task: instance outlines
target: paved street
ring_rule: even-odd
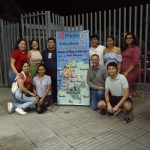
[[[47,112],[43,114],[38,114],[35,112],[30,112],[24,116],[19,115],[16,113],[8,114],[6,107],[7,101],[11,101],[11,96],[9,88],[0,88],[0,150],[149,150],[150,144],[150,97],[149,93],[143,94],[138,92],[136,97],[134,99],[134,110],[131,116],[133,120],[128,124],[124,121],[122,113],[114,117],[110,117],[106,115],[102,116],[98,112],[92,111],[90,107],[84,106],[54,106],[52,110],[47,110]]]

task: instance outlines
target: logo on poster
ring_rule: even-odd
[[[59,39],[63,40],[64,38],[64,32],[58,32],[57,37]]]

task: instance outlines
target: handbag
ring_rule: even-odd
[[[12,84],[11,91],[14,95],[16,91],[19,87],[17,81],[17,77],[16,77]],[[26,79],[26,76],[24,72],[22,71],[21,73],[23,74],[25,79]]]
[[[17,76],[12,84],[11,91],[14,95],[16,91],[19,87],[18,86],[17,80]]]

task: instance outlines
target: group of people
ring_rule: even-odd
[[[133,108],[133,103],[131,98],[134,94],[134,82],[136,81],[138,74],[138,65],[140,60],[141,54],[141,50],[138,45],[137,45],[135,36],[133,33],[129,32],[130,33],[126,33],[124,40],[124,47],[122,50],[118,47],[115,46],[115,42],[113,37],[109,35],[107,39],[107,43],[106,47],[103,46],[99,44],[99,39],[97,35],[92,35],[90,40],[91,42],[91,47],[89,51],[90,57],[90,68],[88,69],[87,76],[87,83],[90,88],[91,98],[91,106],[93,110],[99,110],[101,114],[106,114],[108,111],[108,115],[114,115],[120,111],[121,110],[123,110],[125,114],[125,119],[128,123],[130,121],[129,114],[129,112],[131,112]]]
[[[133,86],[138,74],[137,70],[141,54],[141,51],[139,47],[136,42],[136,38],[134,34],[130,32],[131,33],[126,33],[124,40],[124,47],[122,50],[116,46],[114,38],[112,36],[108,36],[106,46],[100,45],[98,36],[95,34],[91,36],[90,41],[91,46],[89,50],[90,59],[90,63],[89,68],[87,74],[87,83],[90,88],[91,100],[91,106],[93,110],[99,110],[101,114],[105,114],[108,110],[109,115],[113,115],[121,109],[123,109],[125,113],[127,119],[127,115],[133,108],[133,103],[131,99],[133,95]],[[53,38],[49,38],[47,42],[47,48],[41,51],[40,51],[38,43],[35,39],[31,41],[30,50],[27,51],[27,47],[25,39],[20,39],[17,43],[16,48],[12,51],[11,56],[11,65],[9,72],[9,77],[12,84],[13,80],[17,77],[17,82],[19,87],[13,95],[13,99],[12,102],[8,102],[8,112],[10,113],[14,111],[22,115],[26,114],[29,108],[37,108],[37,109],[49,107],[49,105],[53,103],[57,103],[57,63],[56,40]]]
[[[11,113],[15,111],[19,114],[24,115],[28,113],[26,112],[30,109],[36,109],[38,113],[42,113],[49,106],[57,101],[57,86],[56,77],[57,69],[56,48],[56,40],[53,38],[49,38],[47,44],[47,48],[45,49],[41,52],[39,48],[38,42],[36,40],[32,40],[30,46],[30,50],[27,50],[27,47],[25,39],[20,39],[17,41],[15,49],[11,52],[11,60],[9,74],[10,83],[12,84],[15,79],[17,79],[18,88],[12,96],[13,96],[13,100],[10,102],[8,102],[8,112]]]

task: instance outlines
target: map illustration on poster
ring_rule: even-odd
[[[87,71],[89,67],[89,32],[88,30],[85,30],[81,31],[56,31],[57,56],[57,83],[58,87],[57,88],[58,92],[57,99],[59,105],[90,105],[90,99],[89,88],[86,82],[86,79]]]

